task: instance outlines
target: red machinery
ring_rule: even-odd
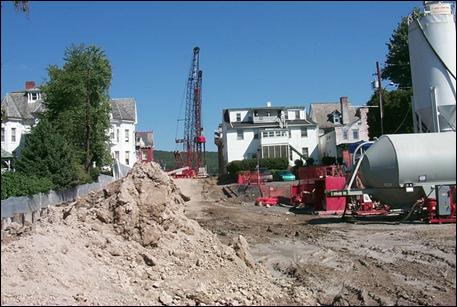
[[[202,77],[202,72],[199,68],[199,47],[195,47],[193,50],[193,55],[191,67],[187,81],[186,92],[186,108],[184,128],[184,137],[180,139],[176,139],[176,143],[183,143],[183,148],[182,152],[175,151],[175,158],[178,169],[187,167],[192,170],[185,170],[183,177],[194,177],[198,175],[204,176],[206,172],[205,170],[205,146],[206,140],[202,133],[203,131],[201,117],[201,99]],[[175,174],[174,177],[179,178],[179,175]]]
[[[311,205],[314,211],[319,211],[322,213],[343,213],[346,203],[345,197],[330,197],[326,195],[326,191],[331,190],[340,190],[344,188],[346,183],[346,178],[343,173],[341,166],[335,165],[330,166],[315,166],[303,167],[298,170],[299,185],[291,185],[291,204],[296,207],[302,207],[306,205]]]
[[[454,184],[453,186],[445,187],[445,191],[441,191],[439,186],[436,187],[436,198],[426,198],[423,204],[423,208],[425,208],[427,213],[426,220],[430,223],[456,223],[456,187]],[[447,215],[444,215],[440,210],[443,206],[446,207]],[[439,198],[439,200],[442,204],[437,203]]]

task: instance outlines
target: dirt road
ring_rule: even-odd
[[[383,219],[353,222],[343,222],[339,217],[320,217],[313,215],[293,214],[285,207],[257,207],[251,202],[243,202],[233,198],[227,199],[213,179],[195,180],[176,180],[175,181],[183,192],[191,197],[191,201],[186,204],[186,215],[198,221],[203,227],[216,233],[222,242],[229,244],[236,235],[241,234],[246,238],[250,246],[250,251],[256,261],[264,264],[273,276],[284,279],[284,290],[294,301],[305,304],[344,305],[456,305],[456,224],[431,225],[418,223],[399,223],[395,221]]]

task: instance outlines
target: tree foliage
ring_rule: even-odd
[[[402,88],[412,87],[410,62],[408,44],[408,17],[403,17],[401,21],[393,33],[387,44],[388,52],[386,62],[386,66],[383,70],[382,75],[382,79],[388,79],[397,84]],[[419,9],[415,8],[411,14],[416,17],[420,15]]]
[[[398,89],[400,90],[391,91],[383,90],[382,94],[383,102],[383,118],[384,134],[411,133],[413,132],[413,123],[411,111],[412,106],[411,103],[411,97],[412,93],[411,89],[404,90]],[[379,108],[375,108],[368,112],[367,120],[369,127],[369,134],[370,138],[378,137],[381,135],[380,120]],[[367,104],[371,106],[379,106],[379,98],[378,93],[375,93]]]
[[[382,79],[389,80],[398,85],[398,89],[393,91],[388,91],[382,88],[384,134],[405,133],[409,133],[413,132],[413,124],[411,110],[412,83],[408,42],[408,17],[403,17],[387,43],[388,53],[386,56],[386,65],[382,72]],[[369,134],[370,138],[381,136],[380,110],[379,107],[379,94],[377,91],[367,104],[373,106],[378,106],[378,108],[371,109],[368,115]],[[420,14],[419,9],[415,8],[411,14],[416,19]]]
[[[15,169],[19,172],[30,177],[49,178],[55,187],[59,189],[67,188],[78,184],[80,179],[76,161],[71,147],[62,135],[59,134],[48,120],[44,118],[32,129],[30,135],[26,138],[24,147],[19,158],[15,163]]]
[[[88,46],[80,45],[67,48],[64,57],[65,63],[62,68],[52,64],[48,69],[50,80],[43,86],[42,90],[45,96],[46,114],[50,121],[56,124],[56,127],[73,147],[77,158],[88,173],[94,163],[98,168],[111,162],[110,156],[108,132],[110,124],[110,108],[108,92],[112,77],[111,64],[101,49],[95,46]]]
[[[14,6],[17,11],[21,11],[25,13],[28,13],[29,11],[29,1],[13,1]]]

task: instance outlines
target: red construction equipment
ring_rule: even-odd
[[[426,219],[429,223],[433,224],[440,223],[456,223],[456,185],[450,186],[448,190],[444,192],[444,196],[443,194],[441,198],[438,194],[441,192],[437,190],[437,194],[436,198],[426,198],[422,207],[426,208],[427,215]],[[439,206],[437,198],[440,198],[442,202],[446,202],[443,204],[447,207],[448,215],[439,214]]]
[[[343,173],[342,167],[338,165],[333,165],[329,166],[315,166],[303,167],[298,170],[299,185],[291,185],[291,204],[296,207],[311,206],[314,211],[318,211],[322,214],[334,214],[343,213],[346,205],[346,199],[343,197],[330,197],[326,195],[326,191],[331,190],[338,190],[343,189],[346,183],[346,178]]]
[[[187,171],[186,175],[194,177],[199,176],[206,176],[205,155],[206,151],[205,146],[206,140],[202,133],[203,132],[201,116],[201,110],[202,100],[201,96],[202,82],[202,72],[199,68],[199,47],[195,47],[193,50],[193,55],[191,67],[187,81],[186,92],[186,105],[184,129],[184,136],[180,139],[176,139],[176,143],[183,143],[183,152],[175,151],[176,164],[178,168],[188,167],[193,170],[193,172]],[[177,177],[177,173],[173,176]]]

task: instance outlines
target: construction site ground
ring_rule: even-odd
[[[231,239],[240,234],[246,238],[249,244],[251,253],[256,261],[263,264],[273,276],[287,280],[283,291],[292,297],[300,291],[306,300],[296,302],[300,304],[325,305],[443,305],[456,306],[456,224],[431,225],[420,222],[403,222],[397,217],[378,217],[351,219],[344,221],[338,216],[321,216],[309,214],[293,214],[289,208],[279,206],[269,207],[255,206],[253,200],[246,201],[246,196],[229,198],[221,192],[223,186],[218,186],[213,178],[202,180],[181,180],[177,181],[183,192],[191,197],[191,201],[186,204],[186,215],[216,234],[223,243],[230,244]],[[284,187],[288,185],[282,182],[268,185]]]
[[[246,189],[236,196],[222,192],[226,186],[216,185],[216,178],[171,180],[155,163],[146,165],[136,164],[126,177],[109,185],[101,191],[51,209],[47,217],[25,229],[12,222],[2,234],[1,256],[1,305],[341,305],[456,305],[456,224],[430,225],[418,222],[400,223],[391,219],[381,218],[344,222],[337,216],[322,216],[292,213],[288,207],[267,207],[254,206],[255,188]]]

